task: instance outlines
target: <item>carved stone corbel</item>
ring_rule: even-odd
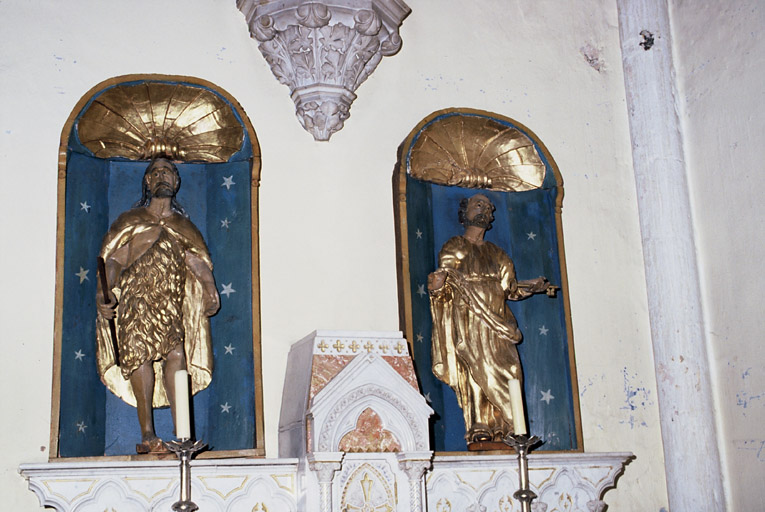
[[[371,75],[383,57],[396,54],[403,44],[398,29],[411,10],[402,0],[335,0],[330,4],[325,1],[285,0],[277,2],[262,2],[258,0],[237,0],[237,6],[244,14],[252,37],[259,42],[259,48],[279,82],[289,86],[292,98],[296,106],[296,114],[303,127],[319,141],[328,141],[332,134],[340,130],[348,117],[351,104],[356,98],[355,92],[359,85]]]

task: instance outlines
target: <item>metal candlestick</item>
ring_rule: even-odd
[[[527,455],[531,447],[537,444],[540,440],[537,436],[517,435],[510,434],[503,439],[504,443],[515,449],[518,455],[519,473],[519,481],[520,487],[512,496],[520,502],[522,512],[531,512],[531,501],[538,497],[529,487],[529,476]]]
[[[191,501],[191,476],[190,461],[195,453],[205,448],[207,445],[200,440],[194,441],[188,438],[184,438],[179,441],[172,441],[164,443],[167,448],[178,456],[180,461],[180,500],[172,505],[172,510],[178,512],[190,512],[197,511],[198,507],[195,503]]]

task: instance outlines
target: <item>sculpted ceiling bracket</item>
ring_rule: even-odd
[[[276,2],[263,2],[259,0],[237,0],[237,6],[244,14],[252,37],[259,42],[258,46],[279,82],[288,86],[296,106],[296,114],[301,124],[318,141],[325,141],[342,128],[356,95],[355,90],[373,73],[383,56],[395,55],[403,45],[398,29],[411,10],[402,0],[334,0],[331,4],[325,1],[287,0]]]

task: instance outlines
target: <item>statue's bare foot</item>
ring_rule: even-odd
[[[164,445],[162,441],[159,437],[153,436],[153,437],[145,439],[139,444],[136,445],[136,452],[139,454],[146,454],[169,453],[169,451]]]

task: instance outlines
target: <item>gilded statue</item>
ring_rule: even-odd
[[[521,342],[522,336],[514,316],[506,304],[506,300],[522,300],[536,293],[554,295],[556,288],[543,277],[522,281],[517,281],[513,262],[503,250],[483,237],[494,219],[494,206],[484,194],[477,194],[461,201],[458,216],[464,228],[464,234],[450,238],[440,250],[437,269],[427,277],[433,323],[432,340],[432,369],[435,375],[455,391],[464,417],[467,443],[500,441],[508,434],[513,433],[513,417],[509,387],[510,379],[522,379],[522,370],[516,344]]]
[[[133,207],[119,216],[104,237],[100,253],[103,259],[109,300],[100,288],[97,294],[97,367],[102,380],[109,390],[137,409],[142,441],[135,449],[140,453],[164,451],[161,440],[156,436],[153,421],[153,408],[170,405],[175,423],[175,372],[188,369],[193,394],[207,387],[211,381],[213,363],[209,319],[221,306],[212,271],[212,262],[203,237],[175,199],[181,182],[177,167],[168,159],[156,158],[147,166],[143,179],[143,196]],[[116,340],[112,339],[109,322],[116,323]]]

